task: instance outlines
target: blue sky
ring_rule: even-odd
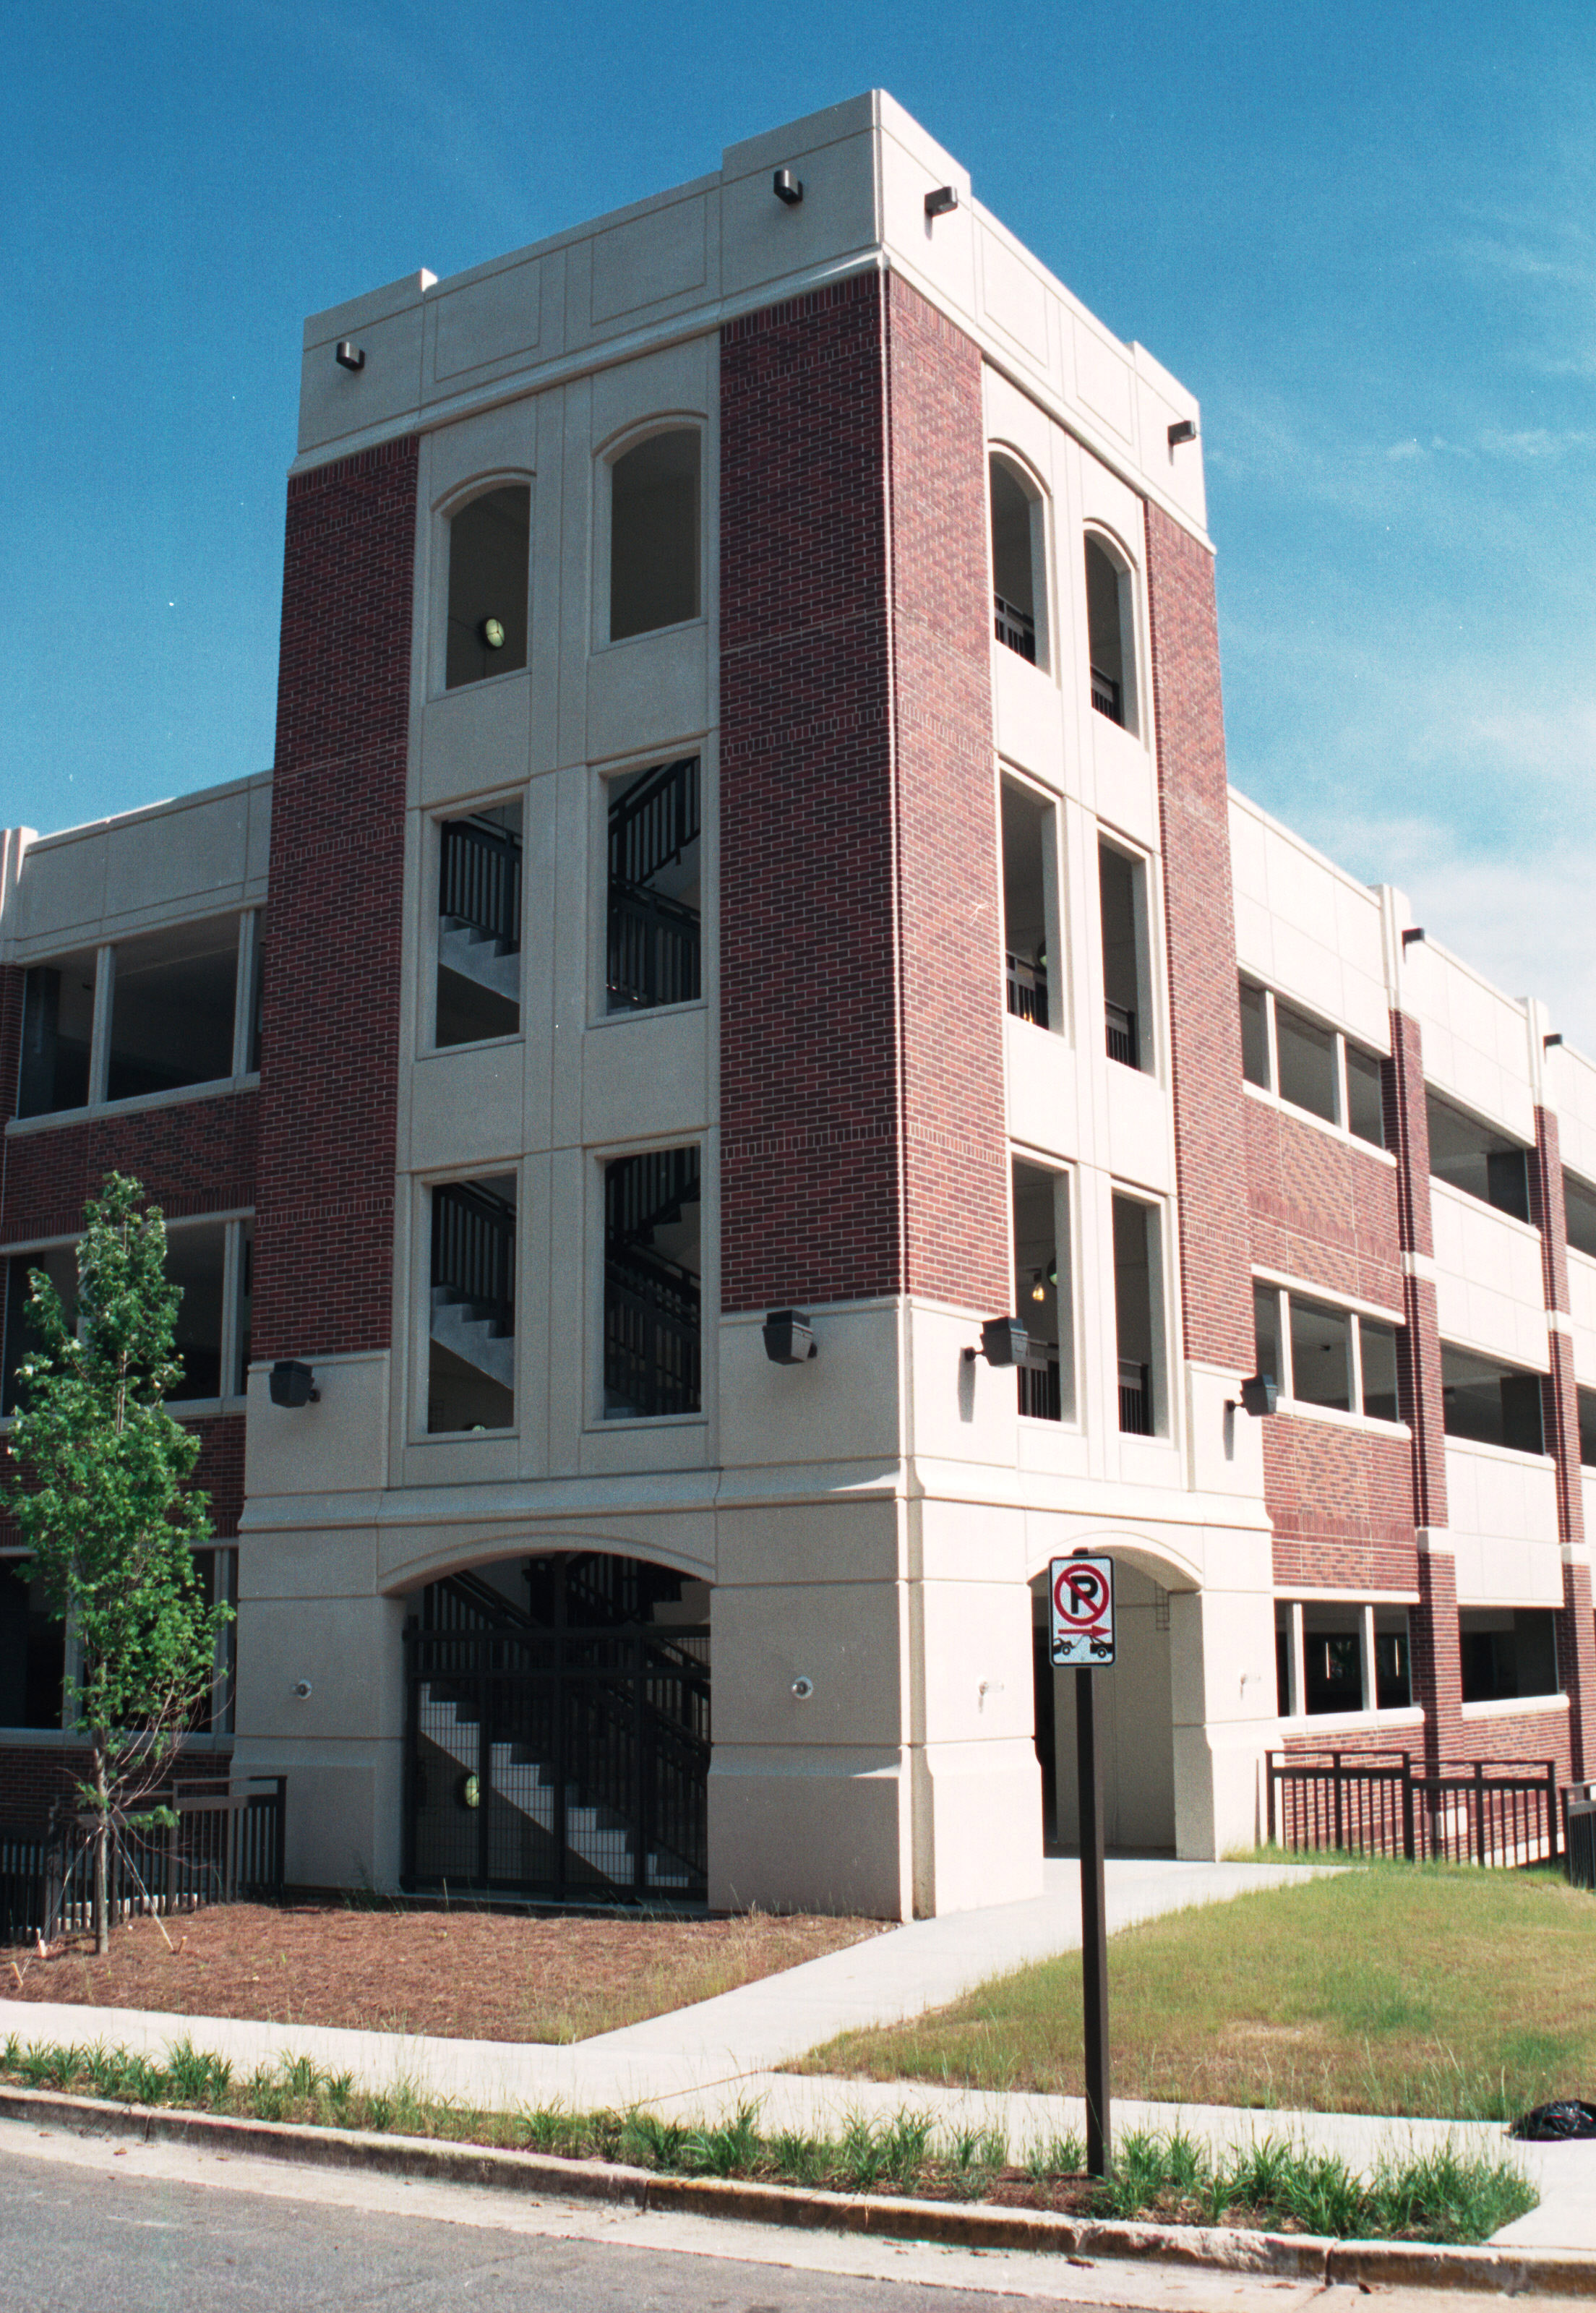
[[[1401,882],[1431,929],[1512,991],[1547,994],[1571,1040],[1596,1054],[1596,22],[1587,0],[1512,12],[1476,4],[1061,4],[1024,13],[830,0],[781,12],[721,5],[565,10],[231,0],[228,8],[89,4],[13,14],[4,92],[13,353],[0,378],[0,821],[57,827],[265,766],[271,755],[285,473],[292,451],[302,316],[422,265],[443,276],[718,165],[721,145],[874,84],[886,86],[971,168],[976,192],[1120,335],[1143,342],[1202,399],[1233,780],[1363,876]]]

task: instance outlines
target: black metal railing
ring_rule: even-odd
[[[1565,1787],[1562,1795],[1562,1829],[1566,1873],[1571,1885],[1596,1890],[1596,1782],[1585,1781]]]
[[[612,882],[609,898],[606,965],[607,1007],[608,1010],[648,1009],[696,1000],[701,993],[701,919],[699,911],[654,891],[621,886]]]
[[[1049,1025],[1047,975],[1045,962],[1023,959],[1010,953],[1006,955],[1007,1008],[1010,1015],[1045,1028]]]
[[[1269,1842],[1296,1851],[1345,1852],[1510,1868],[1558,1860],[1562,1851],[1557,1770],[1556,1761],[1442,1763],[1433,1772],[1415,1767],[1408,1752],[1329,1752],[1266,1754],[1266,1817]]]
[[[666,866],[676,863],[701,831],[701,778],[698,757],[674,761],[639,778],[611,804],[608,814],[608,866],[612,889],[619,885],[634,892],[648,884]]]
[[[1149,1366],[1121,1359],[1118,1363],[1118,1420],[1121,1433],[1149,1436],[1153,1435],[1153,1412],[1151,1387],[1151,1374]]]
[[[604,1384],[606,1409],[642,1417],[696,1412],[701,1408],[701,1291],[698,1276],[657,1254],[616,1251],[605,1259]]]
[[[518,951],[521,944],[522,895],[522,844],[517,836],[469,821],[448,821],[443,826],[439,915],[456,919],[503,942],[507,949]]]
[[[607,1252],[649,1242],[655,1228],[679,1220],[683,1205],[700,1200],[700,1152],[696,1146],[647,1152],[610,1163],[605,1171],[605,1233]]]
[[[1032,1343],[1036,1362],[1017,1368],[1018,1411],[1021,1416],[1056,1422],[1062,1420],[1062,1391],[1060,1365],[1056,1355],[1051,1353],[1053,1346]]]
[[[1034,618],[994,594],[994,633],[996,640],[1016,652],[1029,663],[1036,663],[1036,629]]]
[[[408,1887],[472,1886],[600,1903],[670,1898],[701,1903],[707,1880],[707,1786],[710,1736],[709,1631],[701,1627],[629,1626],[445,1630],[417,1619],[407,1627],[407,1795],[403,1882]]]
[[[115,1825],[108,1858],[108,1910],[113,1925],[138,1916],[192,1911],[207,1904],[273,1898],[281,1895],[285,1880],[286,1776],[260,1776],[237,1785],[223,1782],[179,1783],[151,1803],[170,1807],[177,1820],[169,1826]],[[90,1819],[75,1815],[36,1827],[0,1827],[0,1943],[11,1944],[87,1930],[93,1925],[95,1835]]]
[[[1114,723],[1124,727],[1123,688],[1120,680],[1108,676],[1094,667],[1090,671],[1090,685],[1091,703],[1095,710]]]
[[[1139,1044],[1136,1014],[1113,1003],[1105,1001],[1107,1055],[1112,1060],[1133,1069],[1140,1069]]]
[[[431,1279],[434,1288],[445,1288],[470,1304],[478,1314],[490,1317],[503,1333],[514,1331],[515,1257],[515,1209],[507,1201],[475,1183],[456,1183],[441,1185],[434,1190]]]

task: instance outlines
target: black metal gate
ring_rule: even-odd
[[[474,1890],[586,1903],[701,1901],[707,1891],[707,1781],[710,1751],[709,1630],[648,1619],[655,1606],[680,1591],[677,1579],[639,1561],[585,1553],[533,1561],[527,1569],[531,1609],[524,1613],[489,1584],[467,1573],[430,1585],[406,1630],[408,1719],[404,1883],[408,1888]]]

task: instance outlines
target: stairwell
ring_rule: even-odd
[[[617,1811],[583,1801],[578,1784],[566,1783],[564,1835],[567,1847],[617,1887],[634,1887],[636,1852],[630,1824]],[[559,1789],[547,1763],[535,1758],[527,1746],[510,1741],[496,1741],[489,1746],[484,1801],[489,1793],[551,1836],[557,1835]],[[468,1772],[481,1773],[479,1722],[462,1715],[459,1704],[424,1684],[419,1695],[427,1738]],[[649,1851],[643,1884],[663,1893],[690,1888],[692,1880],[676,1859]]]

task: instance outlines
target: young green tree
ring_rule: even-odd
[[[80,1816],[93,1841],[96,1949],[109,1948],[109,1858],[128,1826],[172,1819],[151,1801],[164,1781],[179,1741],[212,1686],[216,1636],[231,1608],[206,1605],[191,1548],[209,1536],[208,1498],[187,1487],[199,1452],[198,1439],[167,1413],[163,1400],[181,1375],[172,1340],[181,1290],[165,1277],[165,1223],[135,1179],[111,1173],[86,1208],[73,1319],[46,1274],[31,1271],[28,1319],[41,1346],[20,1366],[21,1403],[8,1438],[11,1507],[48,1605],[75,1639],[81,1666],[67,1701],[93,1755],[90,1781],[79,1786]]]

